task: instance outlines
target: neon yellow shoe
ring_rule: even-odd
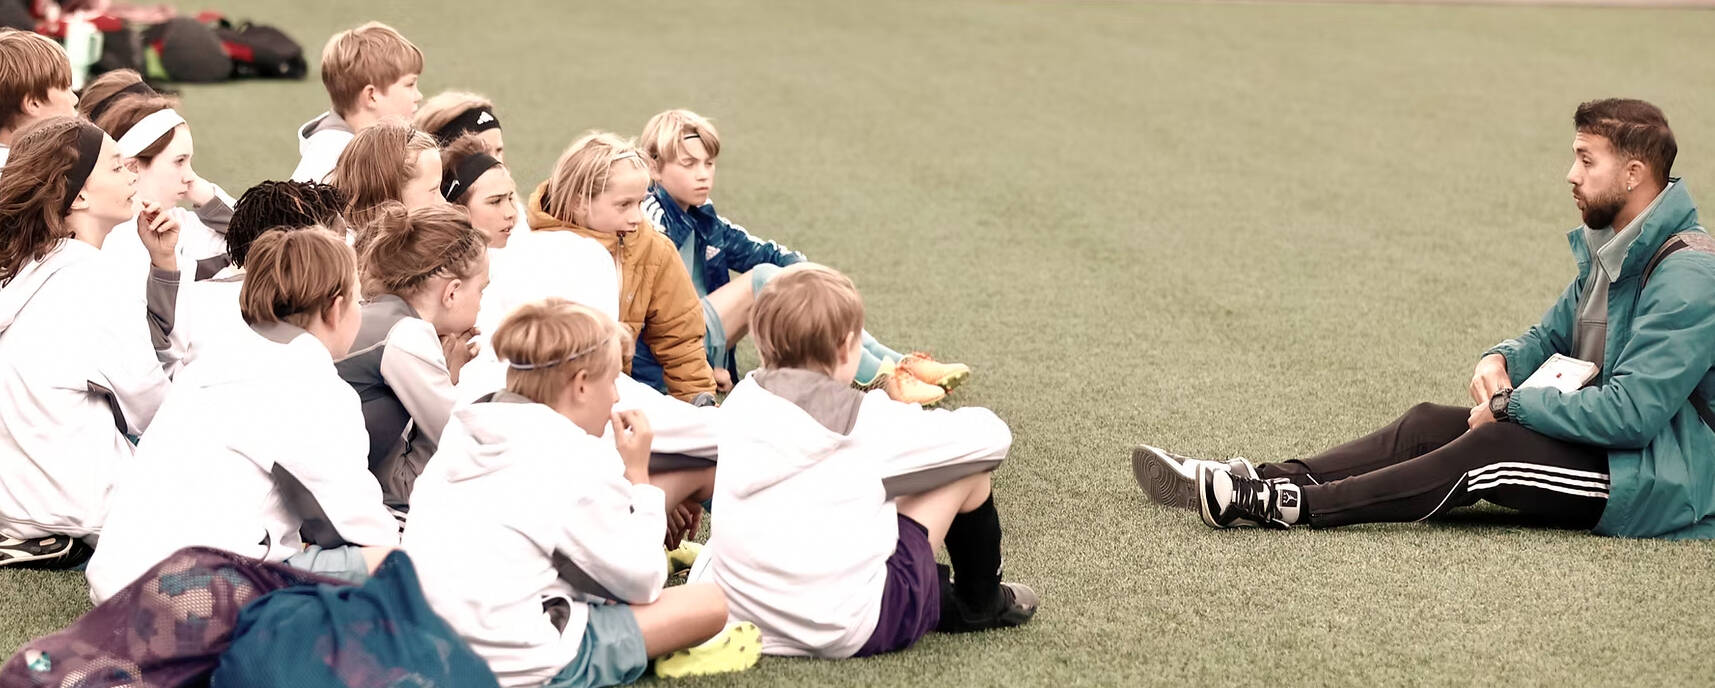
[[[692,567],[703,549],[703,544],[686,539],[681,542],[679,547],[666,553],[668,565],[668,575],[671,576]]]
[[[939,363],[927,354],[920,352],[913,352],[905,357],[897,364],[897,368],[924,382],[935,385],[950,392],[970,377],[971,371],[967,365],[956,363]]]
[[[729,626],[709,640],[697,646],[671,653],[654,661],[655,675],[664,678],[675,678],[737,672],[748,669],[756,665],[760,658],[762,645],[760,631],[753,623],[741,622]]]

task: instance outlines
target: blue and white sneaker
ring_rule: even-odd
[[[1225,471],[1247,478],[1258,478],[1258,473],[1253,463],[1241,457],[1222,461],[1188,458],[1148,445],[1140,445],[1133,451],[1132,464],[1135,479],[1148,497],[1154,502],[1177,508],[1196,509],[1200,503],[1196,485],[1198,469],[1207,466],[1219,471]]]

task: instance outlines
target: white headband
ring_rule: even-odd
[[[153,113],[145,117],[127,131],[117,142],[120,155],[124,158],[134,158],[141,152],[159,140],[177,126],[187,122],[175,110],[168,108]]]

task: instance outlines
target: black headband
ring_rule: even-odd
[[[467,110],[438,129],[434,134],[443,146],[464,134],[474,134],[501,127],[499,120],[490,109],[482,107],[474,107]]]
[[[69,213],[76,197],[83,189],[99,158],[105,135],[103,131],[87,121],[80,121],[78,137],[76,146],[78,154],[73,166],[65,174],[66,183],[65,196],[62,206],[62,215]]]
[[[147,83],[140,81],[129,85],[95,104],[89,112],[88,119],[93,122],[97,120],[124,96],[133,94],[149,96],[157,93]]]
[[[456,168],[444,171],[441,186],[441,194],[446,201],[456,203],[458,196],[468,191],[473,184],[487,171],[501,164],[497,159],[486,153],[478,153],[465,159]]]

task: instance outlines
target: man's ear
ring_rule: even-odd
[[[1641,161],[1636,159],[1632,159],[1627,162],[1625,166],[1626,184],[1628,192],[1636,187],[1644,184],[1645,180],[1653,178],[1647,165]]]

